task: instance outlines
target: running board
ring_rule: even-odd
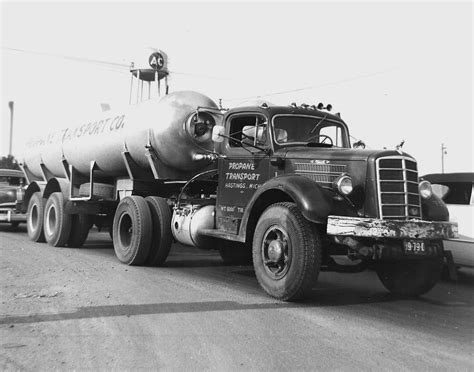
[[[227,232],[222,230],[214,229],[203,229],[199,231],[200,235],[217,238],[228,240],[235,241],[243,243],[245,242],[245,238],[243,238],[238,235]]]

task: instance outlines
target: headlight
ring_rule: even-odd
[[[352,180],[350,176],[344,174],[340,176],[335,180],[334,185],[337,191],[342,195],[349,195],[352,191],[353,189]]]
[[[427,181],[421,181],[419,184],[418,189],[419,187],[419,193],[421,197],[425,199],[429,199],[432,195],[432,190],[431,183]]]

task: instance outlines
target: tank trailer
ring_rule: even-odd
[[[257,280],[266,293],[277,299],[290,301],[307,297],[321,270],[353,273],[369,269],[375,270],[384,286],[391,292],[404,295],[421,295],[430,290],[439,279],[446,254],[442,240],[456,237],[457,225],[449,222],[449,214],[443,202],[432,193],[430,183],[418,178],[416,159],[401,150],[371,150],[351,147],[348,127],[338,114],[330,114],[330,107],[302,105],[275,106],[267,103],[224,110],[209,98],[199,93],[184,90],[132,105],[122,112],[107,111],[93,121],[81,123],[27,142],[22,168],[29,182],[24,198],[29,239],[59,247],[81,247],[92,225],[110,229],[116,256],[123,264],[159,266],[164,265],[173,241],[203,249],[218,249],[224,261],[233,264],[253,263]]]

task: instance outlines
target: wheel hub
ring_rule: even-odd
[[[282,259],[284,251],[284,245],[282,241],[278,240],[275,240],[271,241],[268,247],[268,258],[271,262],[276,263],[277,263]]]
[[[274,280],[278,280],[284,277],[288,272],[291,262],[291,244],[285,229],[281,226],[275,225],[269,228],[264,235],[264,238],[262,244],[262,257],[265,270],[268,275]]]

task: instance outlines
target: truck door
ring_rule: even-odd
[[[270,158],[264,150],[271,148],[268,119],[260,113],[238,113],[227,117],[226,133],[230,138],[225,141],[225,148],[226,158],[219,159],[219,184],[217,194],[216,222],[217,228],[234,234],[238,233],[245,206],[258,188],[269,179]]]

